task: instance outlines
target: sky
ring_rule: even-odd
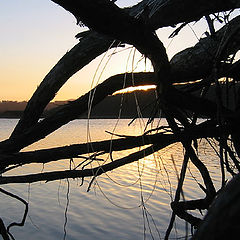
[[[78,42],[75,38],[76,34],[87,29],[77,26],[75,18],[65,10],[49,0],[0,0],[0,29],[1,33],[0,44],[0,101],[6,100],[15,101],[27,101],[32,95],[45,76],[63,55],[73,47]],[[145,64],[144,58],[140,63],[139,61],[142,57],[131,48],[127,50],[119,49],[113,50],[104,55],[99,57],[76,74],[60,89],[54,100],[65,100],[77,98],[89,90],[99,82],[114,74],[122,73],[134,69],[135,71],[146,70],[152,70],[149,63]],[[178,51],[195,44],[204,30],[204,26],[199,24],[194,34],[189,26],[172,40],[167,38],[174,29],[166,28],[158,31],[158,34],[167,49],[170,58]],[[117,0],[118,4],[122,6],[131,5],[139,1],[133,0]],[[98,67],[101,61],[100,67]]]

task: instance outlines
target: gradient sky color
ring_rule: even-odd
[[[77,26],[75,18],[69,13],[54,3],[49,0],[1,0],[0,5],[0,28],[1,32],[0,45],[0,101],[5,100],[19,101],[28,100],[36,89],[44,77],[63,55],[77,43],[75,35],[79,32],[86,29]],[[70,79],[63,87],[56,96],[54,100],[60,100],[75,99],[90,90],[91,86],[95,86],[97,82],[102,81],[111,75],[120,73],[131,70],[133,65],[135,70],[145,70],[144,60],[137,65],[138,59],[142,57],[130,49],[125,51],[119,50],[114,50],[120,53],[116,54],[107,53],[95,79],[93,83],[93,77],[100,61],[102,57],[102,55]],[[167,38],[174,29],[166,28],[157,32],[160,38],[164,43],[167,48],[170,58],[176,52],[194,44],[198,39],[189,27],[182,31],[180,35],[172,40]],[[139,1],[133,0],[117,0],[118,4],[122,6],[131,5]],[[200,36],[203,31],[203,27],[200,23],[199,31],[194,32]],[[105,66],[109,56],[112,56],[107,66]],[[132,64],[132,59],[135,55],[135,63]],[[146,71],[152,68],[147,64]],[[139,68],[135,69],[136,64]],[[129,53],[131,56],[129,60]],[[103,73],[100,72],[104,69]]]

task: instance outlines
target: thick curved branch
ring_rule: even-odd
[[[143,12],[142,8],[143,9],[148,6],[148,19],[147,23],[151,28],[156,30],[161,27],[174,26],[179,23],[196,21],[206,15],[213,13],[231,10],[240,7],[240,0],[230,0],[226,1],[220,0],[199,0],[196,5],[196,1],[188,0],[154,0],[148,1],[150,0],[144,0],[132,8],[132,16],[140,16],[139,12]]]
[[[171,62],[172,73],[173,77],[179,76],[173,80],[183,79],[191,79],[194,75],[194,81],[198,76],[203,78],[203,73],[207,72],[206,67],[210,71],[209,67],[213,61],[214,55],[216,53],[217,49],[215,42],[213,42],[212,37],[209,37],[203,40],[204,44],[201,42],[194,47],[176,55]],[[27,138],[29,140],[29,144],[42,138],[64,124],[76,118],[88,109],[88,102],[91,91],[77,100],[64,107],[61,107],[57,113],[58,115],[48,118],[37,124],[35,133],[37,134],[41,131],[39,138],[35,138],[34,135],[29,133],[35,130],[29,130],[27,136],[33,135]],[[194,110],[199,113],[208,116],[214,116],[216,112],[217,108],[216,104],[212,103],[207,100],[201,99],[188,95],[182,93],[174,89],[173,89],[167,93],[167,99],[168,103],[177,104],[177,105],[186,109]],[[93,102],[93,106],[115,91],[122,89],[124,85],[127,87],[132,85],[132,74],[126,74],[126,86],[123,81],[125,79],[119,75],[110,78],[98,86],[94,91],[96,90]],[[135,80],[135,85],[148,84],[157,84],[154,73],[137,73],[133,75]],[[222,37],[226,30],[233,29],[238,29],[238,25],[240,22],[240,16],[232,21],[230,24],[219,31],[217,36]],[[229,46],[229,54],[236,49],[235,44],[231,49]],[[194,57],[193,56],[197,58],[197,63],[193,65]],[[38,126],[43,126],[46,121],[46,130],[42,127],[38,128]],[[196,66],[197,71],[192,70],[192,66]],[[209,51],[206,53],[205,49],[206,47]],[[53,122],[59,120],[57,124]],[[191,62],[189,58],[193,59]]]
[[[74,15],[77,20],[77,22],[81,21],[82,22],[91,29],[103,34],[105,34],[124,42],[134,42],[137,36],[139,38],[139,31],[143,32],[141,31],[142,23],[135,18],[130,16],[128,13],[120,8],[111,1],[107,0],[94,0],[90,1],[84,0],[51,0],[62,7],[66,10]]]
[[[81,40],[81,42],[77,45],[60,60],[44,79],[30,100],[21,119],[13,132],[12,136],[19,134],[36,124],[44,109],[49,101],[52,100],[57,92],[66,81],[75,73],[97,56],[107,50],[111,43],[111,39],[92,31]],[[206,72],[199,64],[203,62],[201,57],[198,58],[198,64],[192,64],[191,60],[187,62],[185,59],[189,59],[189,52],[192,56],[192,50],[187,49],[185,53],[181,53],[182,58],[179,58],[179,54],[172,59],[171,65],[173,68],[172,72],[173,72],[172,76],[178,76],[178,78],[172,81],[180,82],[199,79],[205,76],[201,75]],[[145,7],[141,2],[140,4],[130,9],[130,14],[134,16],[137,12],[141,12]],[[189,71],[189,62],[191,62],[190,66],[196,66],[198,70]],[[170,6],[167,4],[163,4],[155,14],[163,8],[161,7]],[[207,45],[212,46],[211,39],[208,38]],[[195,48],[198,56],[199,52],[197,45]],[[158,19],[168,19],[170,19],[161,17]],[[205,66],[209,67],[210,65],[206,63]],[[207,46],[206,48],[211,50],[211,48]]]
[[[22,134],[4,141],[0,142],[0,148],[2,153],[7,152],[16,152],[29,145],[45,137],[57,129],[71,121],[78,118],[78,116],[87,111],[89,106],[89,98],[94,91],[94,97],[92,101],[92,107],[101,101],[107,96],[112,94],[114,92],[123,88],[123,86],[127,87],[135,85],[153,84],[157,83],[154,77],[150,72],[150,77],[146,79],[145,74],[138,73],[136,78],[134,77],[134,83],[132,77],[136,74],[128,73],[124,79],[122,75],[118,75],[111,77],[99,85],[94,89],[76,100],[68,103],[68,104],[58,107],[54,113],[36,124],[35,126],[29,129]],[[173,88],[169,90],[167,97],[168,104],[171,104],[200,113],[206,116],[215,117],[217,109],[217,104],[206,99],[202,99],[188,94],[184,94],[178,90]],[[231,115],[233,113],[226,109],[225,114]]]
[[[114,40],[102,35],[92,31],[89,31],[87,35],[81,39],[79,43],[63,56],[59,61],[53,68],[46,76],[29,101],[25,110],[22,117],[14,130],[11,137],[13,137],[22,133],[27,129],[31,127],[36,124],[40,117],[43,111],[46,106],[55,96],[58,91],[65,83],[70,77],[86,65],[91,61],[104,52],[111,46],[116,46],[111,44]]]
[[[137,74],[138,77],[133,81],[134,74],[130,73],[125,76],[120,74],[115,76],[111,77],[100,84],[94,89],[90,91],[76,100],[68,103],[68,104],[58,107],[54,113],[48,117],[37,123],[30,129],[26,130],[22,133],[0,143],[0,152],[15,152],[43,138],[65,124],[73,120],[78,118],[82,113],[88,111],[89,104],[89,100],[94,92],[94,97],[92,103],[92,107],[101,101],[106,97],[114,92],[123,88],[123,86],[127,87],[137,85],[151,84],[155,84],[155,79],[151,73],[149,78],[144,77],[147,75],[141,73]]]
[[[71,13],[75,16],[77,20],[81,20],[85,24],[91,29],[100,33],[102,33],[117,39],[122,42],[131,44],[137,48],[140,52],[146,56],[151,60],[155,70],[160,71],[160,69],[165,72],[169,71],[169,63],[165,48],[162,43],[158,38],[151,28],[146,25],[144,19],[138,18],[133,17],[129,14],[125,10],[120,8],[111,1],[107,0],[96,0],[92,1],[80,0],[51,0],[58,4]]]
[[[234,53],[239,50],[240,34],[240,17],[238,16],[216,32],[215,36],[209,36],[200,40],[194,47],[188,48],[178,53],[171,59],[170,63],[172,71],[172,81],[174,82],[191,81],[204,78],[208,76],[212,72],[213,66],[216,60],[221,61],[225,60],[230,54]],[[224,52],[220,59],[217,59],[217,53],[221,50],[223,43],[227,43],[227,46]],[[228,36],[232,36],[231,40]],[[218,66],[221,68],[221,65]]]
[[[120,8],[111,1],[107,0],[96,0],[92,1],[80,0],[77,1],[73,0],[68,1],[64,0],[51,0],[58,4],[73,14],[78,19],[95,31],[106,34],[123,42],[125,42],[133,45],[138,51],[151,60],[157,80],[158,90],[162,97],[166,93],[171,83],[170,82],[171,71],[166,50],[163,44],[159,39],[153,30],[146,25],[144,19],[132,17],[124,10]]]
[[[36,124],[48,102],[53,99],[56,93],[69,78],[96,57],[107,50],[111,43],[112,39],[104,35],[98,34],[90,30],[89,34],[82,38],[80,43],[74,47],[71,51],[64,56],[49,73],[38,88],[30,100],[21,119],[13,132],[12,137],[16,136]],[[142,51],[151,58],[157,58],[152,62],[160,62],[165,61],[168,66],[168,62],[164,47],[154,34],[150,32],[146,35],[151,36],[149,40],[141,39],[145,36],[144,29],[141,29],[142,23],[127,14],[109,1],[98,1],[94,2],[90,1],[86,2],[82,1],[54,1],[62,5],[75,14],[78,19],[78,14],[82,14],[84,19],[84,14],[90,13],[91,16],[87,16],[86,21],[90,20],[89,25],[94,24],[94,28],[100,29],[99,28],[104,27],[103,33],[107,31],[116,37],[117,32],[123,37],[119,38],[124,40],[123,33],[131,35],[136,41],[140,35],[140,42],[137,44]],[[116,32],[116,28],[112,27],[108,29],[109,25],[116,24],[117,20],[120,28]],[[147,42],[151,39],[156,44],[151,44],[150,53],[147,46]],[[80,13],[76,11],[79,3],[84,8],[80,8]],[[135,36],[134,30],[141,31]],[[96,14],[102,15],[96,20]],[[158,53],[158,49],[164,54]],[[125,27],[129,28],[127,33]],[[110,14],[103,14],[104,11]],[[144,45],[145,50],[140,46]],[[104,6],[104,9],[98,8]],[[93,15],[92,10],[95,10]]]
[[[21,120],[14,133],[12,138],[17,137],[17,133],[24,132],[22,137],[24,142],[26,140],[23,136],[32,136],[27,139],[27,144],[29,144],[42,138],[59,127],[75,118],[82,112],[86,111],[86,101],[88,95],[86,95],[68,105],[64,111],[58,113],[62,116],[56,116],[56,118],[48,118],[39,124],[34,128],[36,134],[40,130],[44,123],[49,123],[49,127],[44,131],[38,139],[34,137],[29,133],[34,131],[27,129],[36,123],[43,109],[47,103],[53,96],[56,92],[67,79],[71,75],[81,66],[77,65],[77,66],[69,64],[64,66],[64,68],[67,66],[66,72],[62,72],[57,66],[53,70],[57,76],[54,81],[50,78],[47,78],[36,93],[34,95],[27,108],[22,120]],[[189,68],[189,64],[185,69],[185,73],[183,74],[179,73],[184,69],[182,61],[190,52],[190,57],[193,51],[198,52],[199,45],[198,45],[192,49],[188,50],[182,54],[176,55],[171,62],[171,66],[173,69],[174,76],[178,76],[183,78],[190,73]],[[66,57],[70,63],[78,62],[72,60],[81,59],[82,54],[77,47],[75,48]],[[102,43],[106,49],[108,45],[104,37],[98,36],[103,42],[99,45],[98,39],[95,46],[93,49],[89,49],[89,51],[93,51],[94,55],[96,51],[96,47],[101,45]],[[56,126],[56,128],[52,128],[54,119],[56,120],[60,119],[60,122]],[[199,68],[197,72],[203,72],[204,66],[208,66],[211,64],[206,64]],[[94,104],[98,102],[106,96],[106,94],[101,97],[94,100]],[[61,67],[63,67],[62,63],[66,63],[64,57],[59,63]],[[91,56],[84,64],[83,60],[83,66],[86,62],[95,57]],[[79,107],[81,107],[84,106],[81,112],[79,112]],[[207,41],[210,42],[209,46],[212,46],[211,39]],[[69,114],[69,116],[64,117],[63,114]],[[168,70],[164,69],[167,71],[163,75],[167,74]],[[107,95],[111,92],[106,91]],[[238,23],[239,20],[233,20]],[[96,33],[91,33],[95,36],[96,36]],[[194,77],[196,80],[196,72]],[[114,90],[118,90],[117,86]],[[8,151],[7,147],[4,151]],[[61,79],[62,74],[64,77]],[[84,41],[90,38],[86,38]],[[204,53],[201,55],[204,57]],[[50,77],[52,73],[48,75]],[[13,142],[17,142],[14,139]],[[1,145],[5,147],[5,144]],[[25,143],[23,146],[27,146]],[[73,55],[69,57],[72,53]],[[192,66],[192,62],[190,61],[190,62]],[[202,104],[199,102],[200,106]],[[17,146],[14,148],[17,149]],[[153,75],[150,77],[154,77]]]

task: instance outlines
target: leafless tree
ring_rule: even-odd
[[[76,16],[77,24],[83,24],[90,29],[77,35],[80,42],[63,56],[46,76],[29,101],[22,117],[9,138],[0,143],[0,165],[1,171],[0,184],[17,183],[29,183],[45,180],[55,180],[69,178],[97,177],[103,173],[140,159],[173,143],[180,142],[185,150],[180,177],[174,200],[171,205],[173,212],[172,217],[165,239],[168,239],[176,215],[185,220],[198,229],[192,239],[223,239],[224,234],[228,235],[225,239],[229,239],[230,234],[239,234],[239,227],[238,220],[240,209],[239,201],[240,193],[238,186],[239,182],[240,132],[238,124],[240,119],[240,112],[238,83],[239,77],[239,61],[236,57],[240,44],[240,18],[236,9],[240,6],[240,0],[201,0],[197,1],[187,0],[143,0],[134,6],[127,8],[121,8],[117,6],[115,1],[105,0],[51,0]],[[116,91],[133,85],[132,76],[134,76],[134,86],[152,84],[157,86],[158,97],[156,101],[157,110],[161,110],[168,121],[168,131],[150,131],[141,136],[122,136],[116,140],[92,142],[93,147],[89,148],[87,144],[78,144],[34,151],[20,152],[23,148],[44,138],[62,126],[77,118],[81,114],[87,111],[89,97],[94,90],[93,106]],[[108,78],[89,92],[75,100],[57,108],[53,113],[41,120],[40,119],[45,107],[69,78],[97,57],[112,47],[117,47],[124,44],[129,44],[133,46],[145,57],[151,61],[153,68],[153,72],[122,73]],[[110,151],[120,151],[146,145],[151,145],[140,151],[137,151],[120,159],[115,159],[99,167],[93,168],[46,172],[21,176],[4,176],[10,169],[32,163],[45,163],[78,157],[86,153],[99,154],[106,153]],[[176,54],[169,60],[164,46],[155,30],[170,26],[175,28],[172,37],[178,34],[187,24],[205,19],[210,29],[197,44]],[[222,171],[222,188],[216,190],[207,168],[197,156],[197,140],[202,138],[212,138],[219,143],[219,154]],[[180,201],[180,195],[185,177],[187,165],[190,160],[199,170],[205,186],[201,186],[205,193],[205,198],[188,201]],[[192,215],[186,210],[210,209],[203,220]],[[216,94],[215,100],[209,100],[205,96],[210,87],[214,87]],[[228,172],[234,177],[230,184],[226,184],[224,172]],[[228,105],[228,100],[223,99],[223,88],[226,93],[227,99],[233,97],[234,103]],[[1,233],[3,237],[8,238],[4,224]],[[197,123],[199,117],[205,117],[205,122]],[[184,87],[177,87],[176,83],[184,83]],[[220,223],[222,227],[216,230]],[[222,224],[225,220],[229,224]],[[230,92],[230,87],[235,90]]]

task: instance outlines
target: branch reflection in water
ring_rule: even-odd
[[[66,230],[66,240],[83,239],[90,240],[95,238],[102,239],[141,239],[144,233],[147,240],[152,236],[159,239],[159,235],[163,239],[171,214],[169,206],[178,183],[177,172],[180,173],[181,164],[183,160],[183,152],[180,144],[174,144],[137,162],[132,163],[97,177],[94,181],[89,192],[87,192],[91,178],[85,178],[81,187],[81,179],[69,179],[69,189],[67,180],[29,184],[11,184],[4,186],[4,189],[13,193],[26,200],[29,204],[29,212],[24,227],[12,227],[11,231],[16,239],[62,239]],[[87,120],[82,119],[73,121],[68,125],[60,129],[45,139],[23,150],[31,150],[77,143],[85,142],[87,138]],[[1,217],[6,225],[21,219],[25,208],[22,203],[1,194]],[[184,184],[184,196],[186,200],[204,197],[204,193],[200,190],[198,183],[202,184],[201,176],[194,166],[190,165],[188,169]],[[90,120],[90,135],[92,141],[115,138],[104,131],[112,132],[117,120],[111,119],[98,120]],[[217,160],[207,142],[202,140],[199,150],[199,158],[208,165],[210,173],[215,183],[221,182]],[[8,175],[19,174],[35,173],[56,170],[69,169],[70,160],[40,165],[32,164],[11,171]],[[130,120],[124,119],[118,123],[115,133],[126,135],[139,135],[144,132],[137,120],[129,127]],[[18,120],[0,119],[0,130],[1,138],[6,139]],[[175,227],[176,231],[172,231],[172,238],[184,236],[185,232],[185,222],[177,220]],[[121,158],[129,151],[114,153],[111,157],[107,154],[95,157],[103,161]],[[72,159],[71,168],[75,167],[84,159]],[[98,166],[102,161],[93,161],[90,166]],[[63,231],[66,217],[67,213],[67,224]],[[67,194],[70,189],[69,197]],[[67,202],[69,203],[66,211]]]

